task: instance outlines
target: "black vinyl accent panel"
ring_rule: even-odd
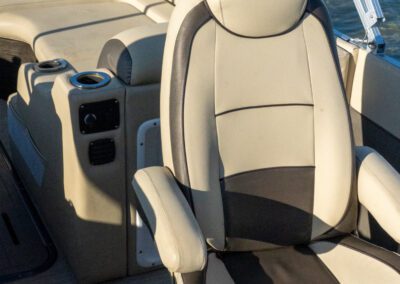
[[[236,238],[260,241],[280,245],[292,245],[310,242],[312,230],[314,191],[314,181],[315,167],[287,167],[281,168],[263,169],[236,175],[225,178],[221,182],[225,220],[225,228],[229,248],[229,238]]]
[[[371,238],[369,241],[372,243],[385,248],[389,250],[397,252],[399,248],[399,244],[384,230],[373,216],[369,213],[368,212],[368,217],[370,226],[370,230]]]
[[[288,247],[259,252],[237,253],[224,253],[219,256],[224,263],[234,282],[238,284],[269,283],[305,283],[309,284],[330,283],[339,283],[335,277],[313,252],[312,250],[305,246],[300,246],[296,247]]]
[[[364,206],[360,205],[359,208],[358,229],[358,233],[359,237],[367,241],[384,248],[389,249],[387,250],[398,252],[399,244],[385,231],[371,214],[367,210]]]
[[[31,62],[36,62],[36,57],[29,44],[22,42],[10,39],[0,38],[0,99],[7,100],[8,96],[16,91],[17,87],[17,80],[19,67],[24,63]]]
[[[358,145],[364,146],[368,146],[374,149],[379,153],[398,171],[400,171],[400,140],[395,136],[371,120],[357,112],[356,110],[352,109],[351,113],[352,117],[352,122],[356,140]]]
[[[348,235],[346,236],[338,237],[327,241],[331,242],[336,243],[359,252],[375,259],[387,265],[393,269],[400,273],[400,256],[395,253],[362,240],[352,235]]]
[[[171,77],[170,98],[170,119],[171,139],[173,163],[176,177],[181,186],[182,190],[192,207],[193,207],[190,189],[190,184],[187,166],[184,135],[184,105],[186,88],[186,84],[190,58],[193,41],[198,30],[209,21],[211,17],[203,1],[188,13],[181,26],[177,36],[173,57],[173,64]]]

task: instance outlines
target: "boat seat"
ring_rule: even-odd
[[[137,171],[133,180],[133,186],[156,242],[164,265],[171,271],[178,283],[400,283],[400,256],[359,239],[356,234],[357,208],[361,202],[396,241],[400,242],[399,218],[400,196],[400,175],[373,149],[354,146],[349,110],[342,79],[333,31],[326,8],[321,0],[188,0],[182,5],[178,5],[170,21],[165,48],[161,89],[161,130],[164,167],[151,167]]]
[[[108,39],[121,32],[133,27],[167,22],[174,8],[172,1],[159,0],[127,0],[123,1],[103,0],[98,1],[82,0],[69,1],[65,0],[52,1],[34,0],[17,1],[3,0],[0,4],[0,37],[26,42],[31,46],[38,60],[43,61],[58,58],[63,58],[70,62],[77,71],[91,70],[95,68],[102,48]]]

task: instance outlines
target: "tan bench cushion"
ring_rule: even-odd
[[[137,0],[115,1],[110,0],[90,1],[70,1],[58,0],[45,3],[41,0],[26,1],[20,0],[15,4],[11,5],[12,1],[6,1],[0,1],[0,37],[9,38],[26,42],[31,45],[39,61],[47,60],[61,57],[67,59],[78,71],[87,70],[95,68],[102,48],[105,42],[115,35],[127,29],[137,26],[154,24],[160,22],[166,21],[173,9],[173,5],[168,2],[149,7],[144,4],[153,0]]]

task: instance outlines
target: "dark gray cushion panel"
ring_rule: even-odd
[[[98,67],[108,69],[127,85],[143,85],[157,83],[161,81],[162,60],[166,34],[160,34],[158,35],[149,36],[135,41],[128,45],[121,40],[117,38],[110,39],[104,46],[98,61]]]
[[[303,245],[301,246],[295,246],[279,248],[265,251],[236,253],[220,253],[218,256],[224,263],[232,279],[237,283],[322,283],[339,283],[334,274],[309,247]],[[329,239],[325,241],[343,246],[356,251],[383,263],[400,273],[400,257],[399,255],[361,240],[353,235],[345,235],[345,236]],[[350,265],[348,273],[352,273],[352,268]]]
[[[99,58],[98,67],[102,68],[106,68],[113,72],[120,79],[126,84],[131,84],[132,60],[130,53],[127,48],[123,42],[117,39],[110,39],[105,45]]]
[[[221,184],[225,217],[225,226],[228,243],[228,247],[233,250],[229,243],[230,238],[247,239],[270,243],[276,245],[290,245],[310,242],[312,226],[314,189],[314,167],[287,167],[285,168],[275,168],[259,170],[232,176],[221,180]]]
[[[259,252],[235,253],[229,253],[221,254],[220,258],[224,263],[234,282],[238,284],[273,283],[305,283],[309,284],[330,283],[339,283],[329,270],[310,249],[304,246],[298,247],[288,247]]]

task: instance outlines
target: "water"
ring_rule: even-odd
[[[353,0],[325,0],[331,15],[335,28],[343,33],[353,37],[364,38],[365,33],[353,2]],[[387,21],[381,25],[381,31],[386,43],[386,54],[394,57],[400,60],[400,0],[381,0],[380,2]]]

